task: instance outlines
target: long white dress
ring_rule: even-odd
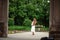
[[[31,25],[33,26],[31,28],[31,32],[35,32],[35,25],[33,25],[33,21]]]

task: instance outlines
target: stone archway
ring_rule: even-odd
[[[49,23],[50,27],[50,31],[49,33],[50,35],[48,36],[53,37],[54,37],[55,40],[59,40],[60,38],[60,0],[50,0],[50,19]],[[0,37],[7,37],[8,27],[8,1],[10,0],[0,0]],[[3,30],[2,31],[2,29],[3,29]],[[1,33],[2,33],[2,34],[1,35]]]

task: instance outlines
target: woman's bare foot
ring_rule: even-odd
[[[35,35],[33,31],[32,34],[33,35]]]

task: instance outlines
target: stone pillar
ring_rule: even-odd
[[[7,29],[8,25],[8,0],[0,0],[0,34],[1,32],[0,37],[7,37],[7,32],[8,34],[7,30],[8,32],[8,27]],[[1,30],[2,29],[4,30]]]
[[[50,22],[49,20],[50,28],[50,34],[49,32],[50,35],[49,36],[54,38],[54,40],[60,40],[60,0],[50,0]]]

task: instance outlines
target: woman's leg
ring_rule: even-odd
[[[33,31],[32,34],[33,35],[35,35]]]

